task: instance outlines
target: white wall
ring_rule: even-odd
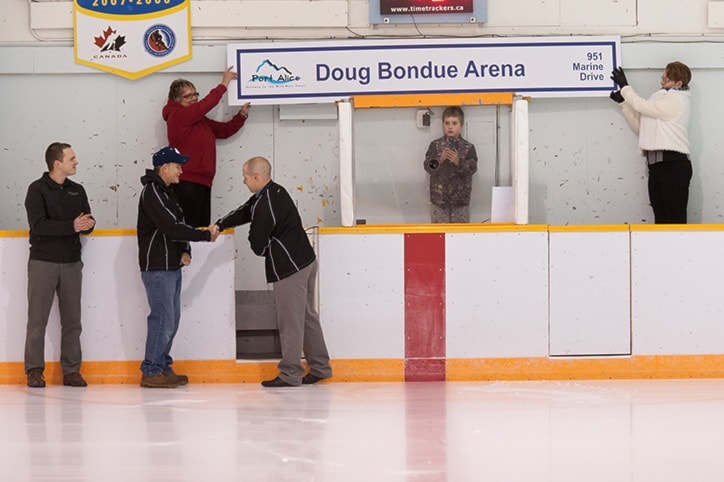
[[[369,25],[369,0],[239,0],[191,0],[195,39],[250,39],[347,38],[372,36],[407,37],[444,35],[459,36],[501,35],[505,36],[590,34],[653,35],[679,35],[720,34],[723,23],[719,0],[519,0],[488,0],[486,24],[457,24],[448,26],[419,24]],[[3,0],[7,7],[0,14],[0,41],[33,41],[37,39],[72,39],[71,0]],[[31,17],[29,4],[35,12]]]
[[[134,82],[73,63],[71,2],[32,2],[25,0],[5,0],[0,11],[0,134],[0,230],[27,229],[23,201],[27,185],[44,171],[43,151],[50,142],[60,140],[72,143],[81,161],[76,179],[85,185],[100,228],[134,227],[139,179],[152,152],[165,143],[165,126],[160,116],[170,82],[181,75],[193,81],[205,93],[220,80],[228,42],[276,38],[320,39],[365,36],[415,37],[437,35],[504,36],[622,34],[622,58],[632,84],[645,96],[656,90],[661,69],[669,60],[683,60],[693,68],[691,137],[694,168],[689,211],[691,223],[720,223],[724,201],[719,107],[724,101],[720,83],[724,61],[723,30],[709,16],[710,2],[703,0],[558,0],[488,1],[488,22],[483,25],[369,26],[367,0],[325,0],[332,11],[348,16],[324,26],[316,24],[309,1],[284,1],[286,16],[275,16],[252,0],[239,2],[200,0],[192,2],[194,59]],[[629,131],[616,105],[608,99],[535,99],[530,106],[530,222],[557,225],[639,223],[653,222],[646,191],[646,170],[638,153],[635,136]],[[287,187],[297,201],[306,226],[340,225],[337,159],[338,137],[336,120],[281,120],[277,107],[254,106],[247,126],[238,135],[219,143],[219,166],[213,194],[213,216],[221,215],[245,200],[248,194],[241,181],[240,168],[245,158],[259,154],[272,157],[275,178]],[[427,220],[427,181],[420,163],[428,142],[440,133],[439,118],[428,131],[415,126],[415,109],[373,109],[355,112],[356,159],[361,217],[373,222],[419,223]],[[499,123],[493,107],[469,107],[466,134],[482,152],[473,201],[474,222],[489,218],[492,155],[498,151],[503,172],[507,162],[507,107],[501,108]],[[250,254],[242,228],[236,236],[236,289],[265,289],[262,260]],[[227,119],[235,110],[223,105],[210,114],[216,119]],[[251,8],[255,15],[237,15]],[[501,184],[510,182],[504,171]]]
[[[194,60],[134,82],[73,64],[71,46],[18,47],[0,45],[0,87],[13,94],[0,96],[0,161],[4,174],[0,184],[0,229],[26,229],[23,205],[26,186],[44,170],[43,151],[50,142],[61,139],[72,143],[81,163],[76,179],[86,185],[100,227],[134,227],[139,178],[153,151],[165,143],[165,125],[160,115],[170,82],[179,75],[190,79],[205,93],[221,79],[218,70],[224,65],[225,45],[197,46]],[[534,99],[530,105],[530,222],[553,224],[596,224],[647,223],[653,221],[646,191],[646,171],[634,137],[615,104],[608,99]],[[254,154],[271,156],[275,177],[287,186],[298,201],[306,225],[339,226],[338,162],[337,120],[280,120],[277,107],[253,106],[248,124],[235,137],[219,142],[217,176],[214,189],[213,216],[223,214],[245,200],[248,194],[239,176],[242,162]],[[423,222],[426,218],[427,179],[421,166],[427,143],[441,132],[437,118],[428,130],[415,127],[415,109],[370,109],[356,112],[355,134],[360,214],[372,222]],[[676,57],[693,66],[691,139],[694,168],[689,212],[692,222],[720,223],[723,199],[718,107],[724,95],[718,85],[724,65],[723,45],[703,43],[682,44],[652,42],[624,44],[622,53],[631,83],[645,96],[656,90],[662,65]],[[507,143],[508,107],[501,107],[501,120],[497,123],[495,107],[467,107],[467,137],[479,147],[481,168],[474,193],[474,221],[487,219],[496,146],[503,167],[508,161],[506,145],[496,145],[495,127],[501,126],[497,141]],[[217,119],[229,118],[235,110],[223,104],[210,114]],[[395,195],[399,204],[378,204]]]

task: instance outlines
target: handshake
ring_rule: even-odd
[[[210,224],[207,228],[202,228],[200,229],[205,229],[209,231],[211,236],[210,242],[215,242],[218,237],[220,234],[221,230],[218,225],[214,224]]]

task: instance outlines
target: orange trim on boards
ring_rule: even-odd
[[[176,360],[173,365],[174,371],[187,375],[192,383],[258,383],[278,375],[277,360],[259,361],[213,360]],[[332,381],[339,382],[404,382],[404,359],[353,359],[351,360],[333,360],[332,364],[334,376]],[[80,371],[89,384],[140,384],[141,376],[140,368],[141,360],[136,361],[84,361]],[[0,367],[0,385],[26,384],[23,362],[1,362]],[[47,383],[51,385],[62,385],[62,372],[59,362],[47,362],[44,375]]]
[[[711,354],[707,355],[672,355],[584,358],[577,357],[565,358],[489,358],[449,359],[445,361],[445,381],[493,381],[638,379],[724,378],[724,355]],[[179,360],[174,363],[174,369],[178,372],[188,375],[191,383],[251,383],[256,384],[277,374],[277,360],[251,362],[230,360]],[[331,361],[335,376],[328,382],[405,382],[406,359],[342,359]],[[139,368],[141,361],[89,361],[83,363],[81,371],[89,384],[139,384],[141,376]],[[26,383],[22,362],[2,362],[0,366],[0,385],[17,385]],[[51,385],[61,385],[62,373],[58,362],[47,362],[45,373],[46,381]]]

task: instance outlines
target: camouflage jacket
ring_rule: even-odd
[[[474,145],[461,137],[449,138],[444,136],[431,142],[425,155],[424,168],[430,175],[430,202],[435,205],[469,205],[472,187],[472,176],[477,170],[477,153]],[[440,156],[445,146],[457,151],[460,161],[457,166],[448,161],[440,162]]]

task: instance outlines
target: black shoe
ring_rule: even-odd
[[[314,384],[322,380],[324,380],[325,379],[314,375],[310,373],[308,373],[308,374],[304,376],[302,380],[302,384],[307,385]]]
[[[63,386],[80,387],[87,387],[87,382],[83,378],[80,373],[76,372],[74,373],[66,374],[63,378]]]
[[[37,368],[30,370],[27,374],[27,386],[33,388],[44,388],[46,385],[43,375],[43,369]]]
[[[261,382],[262,386],[267,387],[277,388],[280,387],[293,387],[295,386],[283,381],[281,378],[277,377],[273,379]]]

